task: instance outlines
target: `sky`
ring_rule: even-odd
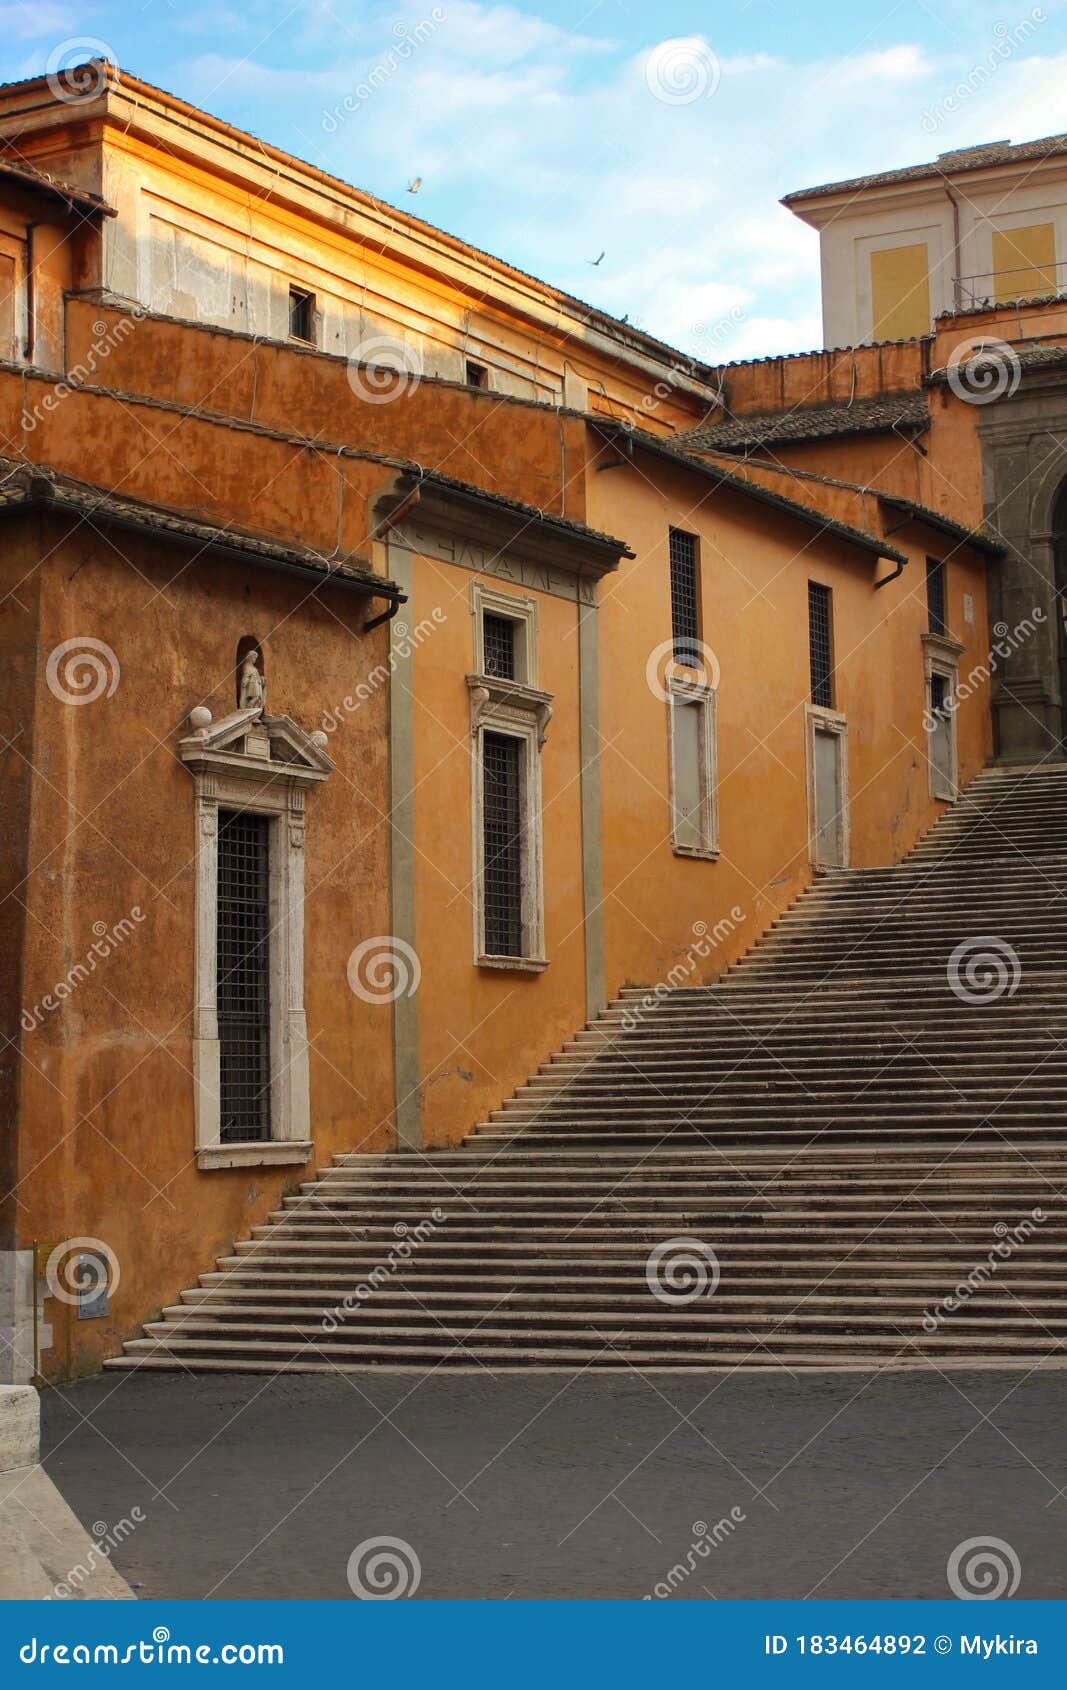
[[[68,6],[59,0],[1,0],[0,73],[8,81],[103,54],[134,73],[710,362],[806,350],[821,344],[817,235],[777,203],[791,189],[935,158],[942,151],[983,140],[1024,140],[1067,130],[1067,0],[865,0],[850,5],[781,0],[689,5],[681,0],[547,0],[519,5],[477,0],[216,0],[133,0]]]

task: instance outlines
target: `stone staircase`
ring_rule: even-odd
[[[985,770],[899,867],[825,873],[715,986],[673,989],[649,1007],[645,991],[627,991],[453,1152],[339,1157],[109,1365],[123,1367],[321,1371],[365,1366],[760,1367],[1027,1365],[1067,1356],[1067,765]]]

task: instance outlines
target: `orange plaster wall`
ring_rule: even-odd
[[[659,465],[654,488],[636,469],[620,468],[592,478],[591,517],[625,534],[638,555],[601,587],[604,862],[608,987],[659,981],[691,951],[696,922],[712,928],[737,906],[745,918],[709,959],[694,964],[692,982],[713,976],[744,949],[809,880],[804,705],[808,697],[807,580],[818,580],[833,588],[839,708],[849,717],[852,863],[860,867],[897,860],[944,807],[930,798],[921,721],[924,706],[922,633],[926,627],[925,578],[920,566],[877,593],[872,582],[890,566],[763,510],[756,519],[739,496],[709,491],[694,478]],[[716,863],[676,857],[670,847],[667,705],[645,684],[645,659],[671,635],[667,531],[672,522],[697,534],[700,545],[703,637],[719,660],[718,747],[721,858]],[[953,561],[949,567],[949,614],[953,632],[967,641],[961,674],[987,654],[983,565]],[[981,687],[959,714],[960,779],[969,779],[989,756],[988,695]],[[974,626],[962,623],[963,592],[974,598]]]
[[[418,1003],[424,1142],[437,1145],[455,1144],[584,1022],[584,953],[581,857],[577,605],[564,599],[485,577],[493,591],[535,599],[539,633],[539,688],[553,695],[553,715],[541,755],[546,953],[551,965],[540,975],[474,966],[471,707],[466,675],[476,671],[470,571],[426,557],[415,557],[413,599],[404,614],[414,623],[443,612],[437,628],[416,652],[414,707],[417,948],[424,963]]]
[[[190,1051],[194,936],[194,782],[174,753],[190,707],[204,701],[219,716],[234,708],[233,665],[238,638],[252,632],[263,642],[270,707],[314,728],[324,710],[366,679],[385,654],[385,633],[359,634],[365,600],[334,590],[324,604],[302,603],[302,585],[254,567],[189,562],[186,554],[134,534],[66,538],[62,520],[45,519],[34,754],[37,770],[30,838],[23,1007],[33,1011],[105,930],[127,917],[133,929],[64,1001],[23,1034],[20,1155],[21,1247],[77,1236],[99,1237],[115,1252],[122,1276],[107,1319],[77,1322],[54,1300],[45,1308],[56,1329],[56,1349],[43,1360],[48,1375],[89,1370],[262,1220],[310,1168],[196,1170]],[[341,1149],[386,1150],[394,1141],[389,1007],[363,1003],[346,983],[346,960],[361,939],[388,931],[387,688],[378,686],[330,741],[335,771],[309,794],[306,837],[305,980],[313,1134],[319,1165]],[[62,639],[89,634],[109,642],[119,677],[114,693],[78,706],[59,701],[45,684],[45,657]]]
[[[135,319],[115,309],[73,300],[67,303],[71,361],[94,366],[94,383],[220,413],[292,435],[335,442],[415,460],[454,477],[581,520],[584,506],[584,425],[576,415],[439,380],[401,380],[379,391],[353,374],[344,358],[253,341],[252,337],[145,316]]]

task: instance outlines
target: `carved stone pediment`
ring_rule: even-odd
[[[267,715],[257,708],[239,710],[214,722],[205,707],[199,706],[190,713],[191,733],[179,741],[178,755],[193,773],[245,774],[259,778],[278,778],[297,783],[314,783],[324,780],[336,765],[325,751],[326,736],[320,729],[310,734],[287,715]]]

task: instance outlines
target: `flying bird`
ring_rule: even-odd
[[[418,193],[422,184],[422,180],[421,176],[417,176],[408,184],[408,192],[412,194]]]
[[[606,249],[604,249],[595,260],[588,261],[592,267],[598,267],[601,263],[604,257],[605,257]]]

